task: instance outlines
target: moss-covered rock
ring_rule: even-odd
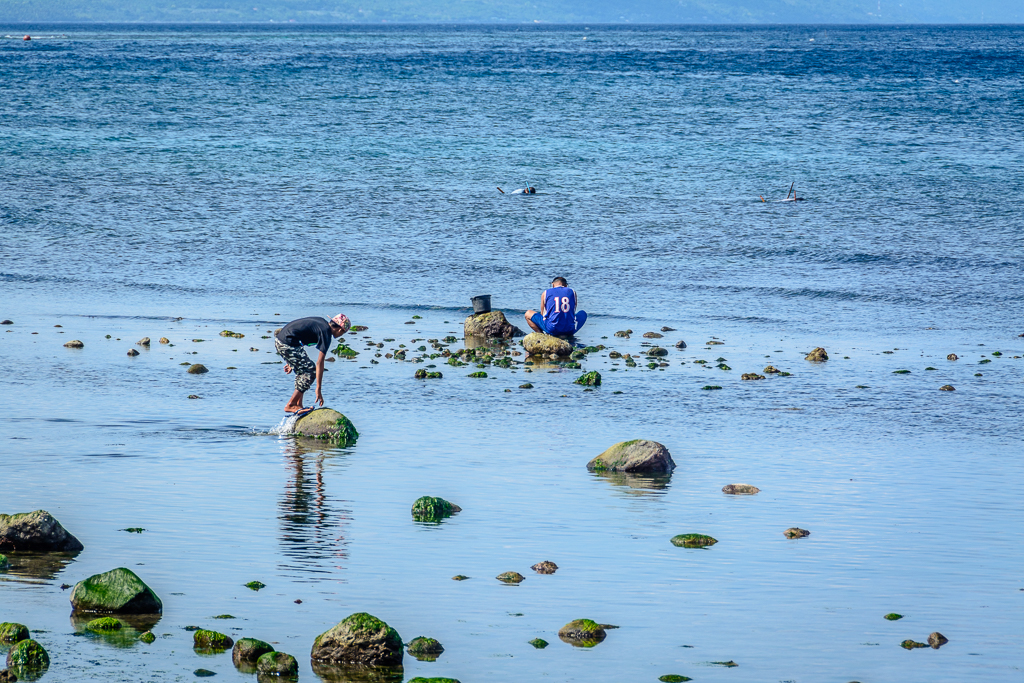
[[[806,537],[810,535],[810,531],[800,528],[794,527],[788,529],[784,531],[784,535],[788,538],[793,539]]]
[[[421,636],[414,639],[408,643],[407,652],[420,661],[436,661],[439,655],[444,652],[444,648],[437,640],[430,638]]]
[[[582,375],[575,380],[574,383],[586,386],[600,386],[602,381],[601,374],[597,371],[591,371]]]
[[[517,572],[513,571],[509,571],[498,575],[495,578],[500,581],[507,584],[518,584],[525,580],[525,577]]]
[[[573,645],[579,647],[592,647],[603,641],[606,637],[606,633],[600,624],[588,619],[578,619],[570,622],[562,627],[558,633],[560,639]]]
[[[292,655],[282,652],[275,651],[262,654],[257,660],[256,665],[256,670],[258,674],[288,677],[296,677],[298,674],[298,665],[296,660]]]
[[[537,649],[542,649],[546,648],[549,644],[548,642],[540,638],[535,638],[527,643]]]
[[[741,375],[741,380],[748,380],[746,381],[755,380],[764,380],[765,376],[754,373],[745,373]]]
[[[313,411],[299,418],[294,425],[293,433],[298,436],[328,441],[333,445],[344,447],[354,445],[359,435],[351,421],[344,415],[327,407]]]
[[[410,680],[409,683],[461,683],[456,679],[447,678],[441,677],[432,677],[428,678],[422,677],[417,677]]]
[[[123,628],[123,624],[117,619],[110,617],[102,617],[89,621],[85,626],[85,630],[96,632],[105,632],[121,630]]]
[[[940,391],[955,391],[955,387],[951,385],[944,385],[939,388]]]
[[[139,635],[139,640],[147,644],[150,644],[156,641],[156,637],[151,631],[147,631]]]
[[[523,345],[528,354],[532,356],[557,356],[561,357],[570,356],[573,350],[572,345],[567,341],[558,337],[553,336],[542,333],[535,332],[526,336],[523,341]]]
[[[20,623],[8,622],[2,622],[0,625],[0,642],[13,643],[28,639],[30,635],[27,627]]]
[[[816,362],[823,362],[828,360],[828,356],[826,350],[821,347],[817,347],[810,352],[805,358],[805,360]]]
[[[47,652],[37,641],[30,639],[24,639],[15,644],[8,653],[6,659],[6,666],[14,671],[19,678],[35,677],[31,675],[47,670],[50,662]]]
[[[488,376],[486,372],[482,371],[478,371],[469,374],[468,377],[473,378],[487,378]]]
[[[676,546],[681,547],[700,548],[712,546],[718,542],[714,537],[701,534],[689,533],[691,534],[683,534],[675,536],[671,539],[671,543]]]
[[[753,495],[758,493],[761,490],[755,486],[740,483],[742,484],[733,484],[727,485],[722,488],[722,492],[731,495]]]
[[[76,584],[70,597],[74,611],[122,614],[158,614],[162,612],[162,602],[152,589],[130,570],[125,568],[119,568],[89,578]]]
[[[244,338],[245,335],[243,333],[239,333],[228,330],[224,330],[219,333],[222,337],[240,338]]]
[[[261,656],[275,651],[275,648],[268,643],[264,641],[253,638],[242,638],[235,642],[232,652],[232,660],[236,667],[242,664],[254,664]]]
[[[896,613],[890,613],[883,616],[887,620],[894,621],[902,619],[904,616]]]
[[[9,515],[0,514],[0,550],[23,552],[29,551],[48,552],[77,552],[83,549],[81,542],[71,534],[46,510],[37,510],[32,512]]]
[[[910,639],[908,639],[901,642],[900,646],[905,649],[909,650],[929,647],[926,643],[917,642]]]
[[[671,472],[676,466],[669,452],[665,446],[656,442],[641,439],[617,443],[590,461],[587,465],[587,470],[599,472],[623,472],[630,473],[653,472]]]
[[[664,337],[663,336],[663,335],[659,333],[651,331],[652,332],[645,332],[642,336],[645,338],[653,338],[655,339]]]
[[[651,348],[646,351],[646,355],[654,357],[662,357],[668,355],[668,350],[662,347],[656,347]]]
[[[233,639],[226,635],[215,631],[203,629],[199,629],[193,633],[194,649],[209,651],[222,651],[232,648],[234,643]]]
[[[253,581],[247,582],[244,586],[254,591],[258,591],[267,586],[261,582],[257,580]]]
[[[460,507],[440,497],[423,496],[415,501],[411,510],[413,518],[417,521],[428,522],[437,522],[461,511]]]
[[[355,613],[316,638],[311,651],[312,660],[341,664],[378,667],[397,667],[402,665],[403,657],[402,640],[397,631],[378,618],[366,613]]]
[[[657,679],[663,683],[684,683],[692,680],[691,678],[686,676],[675,674],[669,674],[658,677],[660,678]]]
[[[502,311],[494,310],[489,312],[471,315],[464,320],[464,336],[473,337],[480,339],[509,339],[523,335],[522,331],[507,321]]]

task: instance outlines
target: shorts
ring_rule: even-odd
[[[275,335],[274,339],[276,351],[292,369],[295,376],[295,389],[300,392],[308,391],[315,378],[316,365],[309,359],[304,347],[294,347],[283,343]]]
[[[579,330],[585,323],[587,319],[586,311],[576,311],[575,318],[575,330],[567,331],[550,331],[541,313],[536,313],[530,320],[548,335],[555,336],[573,336],[574,332]]]

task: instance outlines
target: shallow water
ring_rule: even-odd
[[[0,76],[22,95],[0,102],[0,137],[9,151],[0,192],[0,512],[48,509],[87,546],[69,562],[0,573],[0,619],[29,626],[54,660],[43,680],[192,680],[195,668],[235,681],[230,655],[197,656],[184,626],[273,641],[314,681],[307,654],[315,636],[357,610],[386,619],[407,641],[422,634],[446,648],[436,663],[406,659],[405,676],[449,676],[468,681],[656,679],[667,672],[703,681],[1016,680],[1024,652],[1019,423],[1024,404],[1019,29],[577,30],[59,28],[71,38],[31,46],[0,41]],[[274,432],[291,385],[263,338],[288,319],[344,309],[384,350],[460,332],[469,296],[487,291],[518,321],[552,272],[566,272],[591,316],[580,341],[638,354],[641,334],[671,325],[669,368],[632,370],[603,356],[583,361],[605,377],[590,393],[571,382],[581,372],[487,368],[490,379],[436,361],[370,363],[372,352],[327,366],[326,403],[350,416],[361,434],[346,450],[304,445]],[[136,571],[163,598],[155,644],[127,647],[77,635],[62,584],[123,565]],[[585,463],[608,446],[633,437],[665,443],[679,466],[668,482],[627,482],[588,473]],[[574,649],[557,638],[558,627],[578,617],[621,626],[595,649]],[[464,512],[434,527],[410,519],[419,495],[443,495]],[[675,533],[706,532],[720,541],[705,551],[673,547]],[[790,179],[808,200],[796,205],[760,203],[764,185],[781,199]],[[899,648],[940,630],[951,643],[937,651]],[[500,197],[524,175],[542,190],[533,198]],[[719,490],[739,481],[762,488],[758,496],[728,497]],[[445,378],[413,381],[414,370],[435,363]],[[740,381],[769,364],[794,374]],[[509,569],[528,577],[519,587],[492,578]],[[124,354],[143,335],[155,340],[139,357]],[[832,359],[821,365],[802,360],[815,345]],[[528,569],[541,559],[561,569],[550,577]],[[202,362],[212,371],[187,375],[181,362]],[[812,532],[801,541],[781,533],[797,525]]]

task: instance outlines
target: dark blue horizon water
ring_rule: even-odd
[[[314,637],[354,611],[370,611],[410,638],[436,636],[447,648],[437,663],[406,660],[406,676],[453,676],[462,681],[650,681],[674,672],[701,681],[1011,681],[1024,668],[1021,416],[1024,395],[1024,27],[222,26],[52,25],[0,27],[0,321],[0,363],[9,370],[0,386],[0,513],[47,508],[87,545],[75,560],[43,572],[21,566],[0,575],[0,620],[28,623],[54,659],[43,681],[190,680],[200,666],[241,682],[229,659],[193,654],[188,624],[261,638],[298,657],[302,680],[316,681],[307,654]],[[581,370],[489,366],[486,381],[430,358],[416,364],[412,348],[460,331],[471,295],[485,293],[517,323],[555,274],[567,277],[591,317],[579,341],[609,346],[581,362],[605,377],[591,393],[572,382]],[[267,341],[281,321],[340,310],[370,329],[349,338],[359,357],[330,364],[324,397],[353,420],[362,435],[354,448],[309,447],[274,432],[291,386]],[[118,565],[134,568],[165,600],[156,644],[119,648],[82,634],[59,587]],[[585,463],[613,443],[636,437],[664,442],[679,465],[669,483],[618,481],[587,473]],[[575,649],[557,640],[558,627],[576,617],[621,625],[593,650]],[[465,511],[437,528],[413,524],[408,507],[420,495],[443,495]],[[627,367],[607,352],[644,353],[642,333],[664,327],[669,367]],[[705,551],[675,549],[667,539],[685,532],[711,533],[720,543]],[[904,651],[898,644],[936,631],[951,639],[941,650]],[[757,497],[725,497],[720,487],[741,481],[761,487]],[[444,380],[413,381],[414,370],[434,364]],[[528,576],[517,588],[491,578],[510,569]],[[408,363],[377,357],[400,344],[411,349]],[[770,364],[792,376],[742,381]],[[554,577],[528,571],[540,559],[560,564]],[[781,532],[792,525],[812,530],[809,538],[790,542]],[[829,349],[827,364],[803,360],[815,345]],[[534,197],[500,195],[529,182]],[[208,375],[185,374],[189,362],[204,362]],[[241,586],[254,578],[269,585],[257,594]],[[537,636],[553,643],[539,652],[526,643]],[[802,202],[781,202],[793,182]]]

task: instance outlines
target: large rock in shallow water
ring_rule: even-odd
[[[157,614],[162,612],[162,603],[158,596],[132,571],[125,568],[120,568],[101,574],[95,575],[75,585],[70,598],[74,610],[80,612],[114,613],[121,614]]]
[[[468,337],[493,338],[508,339],[519,336],[523,336],[523,331],[509,323],[501,311],[491,311],[487,313],[475,314],[467,317],[464,323],[464,334]]]
[[[523,345],[529,355],[547,356],[551,355],[564,356],[569,356],[573,349],[571,344],[564,339],[541,333],[535,332],[526,336],[523,341]]]
[[[588,470],[602,472],[625,472],[629,473],[652,472],[670,472],[675,468],[675,464],[669,452],[665,446],[656,442],[645,440],[634,440],[616,444],[589,462],[587,466]]]
[[[298,436],[320,439],[329,441],[343,447],[354,444],[358,437],[358,433],[350,420],[342,414],[329,408],[323,408],[311,412],[297,420],[294,427],[293,433]]]
[[[11,551],[74,552],[83,550],[83,544],[65,529],[57,520],[44,510],[38,510],[33,512],[10,515],[0,514],[0,550]]]
[[[358,613],[351,615],[331,629],[317,637],[311,651],[312,660],[357,666],[390,667],[401,666],[403,661],[403,643],[398,633],[384,622],[367,613]]]
[[[47,652],[36,640],[27,639],[19,642],[7,653],[6,666],[10,669],[14,670],[19,677],[27,677],[26,674],[39,674],[48,668],[50,662]]]

